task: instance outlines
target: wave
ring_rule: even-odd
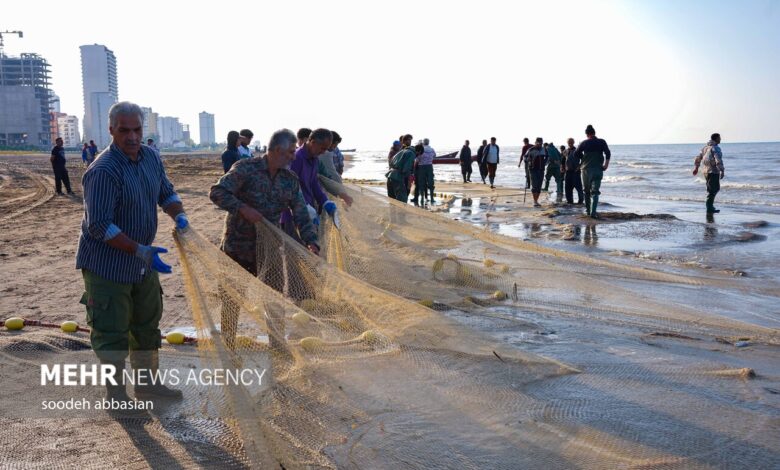
[[[632,193],[632,194],[623,196],[642,199],[646,199],[663,201],[686,202],[691,202],[700,203],[704,201],[704,197],[698,198],[671,196],[665,196],[654,194],[647,195],[643,194]],[[780,207],[780,203],[750,199],[740,199],[742,200],[723,198],[718,198],[716,203],[739,205],[760,205],[772,207]]]
[[[769,190],[780,190],[780,186],[766,185],[746,183],[721,182],[721,188],[746,189]]]
[[[603,179],[604,182],[614,182],[635,181],[644,181],[645,177],[633,175],[628,176],[604,176]]]

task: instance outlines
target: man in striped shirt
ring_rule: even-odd
[[[117,369],[116,385],[107,385],[108,400],[131,403],[121,378],[129,348],[131,363],[137,375],[155,374],[158,368],[158,350],[161,345],[160,321],[163,305],[158,273],[170,273],[172,268],[160,259],[159,254],[167,252],[164,248],[152,246],[157,230],[157,205],[174,220],[179,231],[187,228],[188,221],[181,202],[166,174],[158,153],[142,144],[143,112],[137,105],[129,102],[121,102],[112,106],[109,112],[109,130],[113,139],[112,144],[99,155],[83,176],[84,200],[84,213],[75,266],[82,271],[86,289],[81,301],[86,307],[92,346],[101,363],[113,365]],[[145,380],[149,385],[135,384],[135,397],[150,396],[181,398],[182,393],[159,383],[151,384],[151,380]]]

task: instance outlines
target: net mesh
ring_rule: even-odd
[[[721,280],[689,277],[616,264],[565,253],[497,235],[400,204],[367,190],[330,184],[329,191],[353,195],[352,207],[340,206],[340,227],[326,217],[321,227],[321,258],[313,255],[274,226],[264,222],[257,225],[257,277],[243,270],[194,229],[176,235],[199,338],[198,349],[205,359],[230,365],[270,364],[271,386],[255,392],[241,389],[220,403],[244,441],[250,461],[287,468],[432,468],[617,467],[707,467],[725,459],[738,464],[761,465],[776,461],[770,442],[778,431],[775,408],[746,410],[739,405],[723,406],[751,388],[746,379],[750,371],[717,363],[673,365],[646,360],[634,362],[583,360],[586,370],[518,349],[468,326],[516,327],[526,321],[517,313],[527,311],[569,319],[660,329],[669,337],[679,331],[710,336],[747,334],[768,344],[777,344],[776,330],[708,317],[698,311],[653,300],[645,289],[658,283],[716,287]],[[744,423],[721,429],[741,416]],[[669,399],[662,407],[657,402],[661,394]],[[712,445],[707,439],[720,439],[722,444]]]
[[[220,252],[193,217],[193,228],[175,235],[187,296],[198,338],[197,345],[165,346],[161,352],[162,366],[194,370],[248,368],[267,371],[263,385],[186,386],[184,400],[158,409],[149,420],[113,419],[103,416],[31,419],[20,404],[54,398],[55,391],[36,387],[39,362],[69,362],[63,356],[91,353],[87,335],[37,331],[0,332],[0,377],[4,378],[0,415],[2,467],[158,468],[162,466],[240,468],[776,468],[780,463],[780,394],[776,376],[761,375],[763,370],[776,371],[777,330],[718,317],[679,299],[722,289],[742,289],[723,277],[646,269],[543,247],[390,200],[372,189],[323,181],[332,194],[349,194],[355,201],[349,208],[339,201],[340,227],[325,215],[320,230],[321,257],[316,257],[269,223],[257,224],[257,277]],[[492,225],[515,215],[491,211],[509,195],[482,200]],[[756,345],[749,357],[739,356],[730,343],[746,338]],[[751,292],[776,295],[753,284]],[[100,387],[88,391],[98,397],[104,392]]]

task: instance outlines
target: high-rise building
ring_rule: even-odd
[[[108,129],[108,112],[111,106],[118,101],[117,63],[113,52],[103,45],[95,44],[80,46],[84,103],[85,113],[83,123],[85,140],[94,140],[98,147],[103,148],[109,144],[111,139]]]
[[[82,142],[81,141],[79,131],[79,121],[77,117],[59,113],[60,115],[57,120],[58,124],[58,133],[64,142],[64,147],[69,148],[76,147],[80,147]]]
[[[144,114],[143,133],[145,139],[155,136],[159,139],[158,122],[158,113],[153,112],[151,107],[141,107]]]
[[[199,114],[199,125],[200,145],[210,145],[215,143],[215,132],[214,115],[204,111]]]
[[[190,140],[190,128],[189,124],[183,124],[181,125],[182,129],[182,140],[185,142],[189,140]]]
[[[173,144],[182,140],[182,127],[177,117],[158,116],[157,124],[159,133],[160,145],[164,145],[168,146]]]
[[[30,146],[47,147],[51,145],[51,124],[50,117],[52,93],[49,81],[49,64],[42,56],[30,53],[23,53],[19,58],[0,54],[0,146]]]

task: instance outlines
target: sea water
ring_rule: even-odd
[[[612,158],[601,185],[600,211],[615,211],[641,214],[669,214],[674,218],[592,224],[586,217],[574,217],[571,225],[576,236],[565,241],[553,224],[524,220],[490,225],[491,230],[563,249],[607,257],[637,258],[638,263],[694,268],[750,278],[777,289],[780,284],[780,143],[721,143],[726,174],[714,204],[722,211],[709,217],[705,211],[706,188],[703,174],[692,175],[693,161],[703,144],[642,145],[611,145]],[[388,150],[380,151],[361,151],[354,154],[344,176],[355,179],[385,180]],[[520,147],[502,147],[495,185],[524,188],[524,170],[518,167]],[[742,304],[763,316],[757,323],[780,328],[780,311],[774,299],[736,299],[734,305]],[[475,199],[469,207],[461,207],[458,200],[447,215],[467,222],[479,220],[480,202]],[[436,164],[434,168],[436,181],[462,182],[459,164]],[[555,184],[553,180],[550,193],[542,193],[543,202],[550,204],[555,200]],[[472,185],[482,185],[477,166],[473,164]],[[458,149],[434,147],[439,155],[452,152]]]

